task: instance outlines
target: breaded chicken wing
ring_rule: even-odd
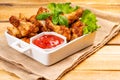
[[[37,20],[36,19],[36,15],[32,15],[34,16],[31,16],[28,20],[37,27],[39,27],[39,32],[41,32],[45,30],[43,29],[45,25],[46,24],[41,21]]]
[[[39,27],[37,27],[33,24],[29,22],[23,22],[21,21],[19,26],[18,27],[19,30],[22,36],[23,37],[28,36],[26,37],[31,37],[35,35],[36,35],[39,30]]]
[[[79,20],[77,21],[71,25],[72,38],[70,39],[72,40],[83,35],[83,26],[84,26],[82,22]]]
[[[13,16],[12,15],[9,19],[9,21],[14,27],[18,27],[20,25],[20,21],[17,17]]]
[[[78,8],[77,10],[68,14],[64,14],[65,18],[66,16],[68,20],[69,25],[70,24],[79,19],[82,15],[83,9],[82,8]]]
[[[18,28],[11,26],[13,27],[7,27],[8,32],[7,30],[7,32],[11,35],[16,37],[21,38],[22,36]]]
[[[38,9],[37,15],[45,12],[49,12],[49,10],[47,8],[41,7]]]

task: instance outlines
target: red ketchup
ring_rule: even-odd
[[[57,36],[53,35],[44,35],[42,36],[41,36],[34,40],[33,43],[39,47],[45,49],[47,49],[55,47],[58,45],[59,45],[65,41],[61,38]]]

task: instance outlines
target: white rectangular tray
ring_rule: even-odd
[[[11,34],[6,33],[8,32],[6,30],[5,35],[9,46],[18,51],[25,54],[26,55],[32,58],[45,65],[51,65],[67,57],[68,56],[69,56],[80,50],[85,48],[93,44],[96,32],[91,33],[86,35],[84,35],[73,40],[67,43],[61,47],[51,52],[46,53],[42,53],[39,49],[35,49],[37,48],[31,46],[31,44],[29,44],[15,37],[10,35]]]

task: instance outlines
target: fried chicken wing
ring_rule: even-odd
[[[47,8],[41,7],[38,9],[37,15],[45,12],[49,12],[49,10]]]
[[[68,20],[69,25],[70,24],[79,19],[82,15],[83,9],[82,8],[78,8],[77,10],[68,14],[64,14],[65,18],[66,16]]]
[[[77,21],[71,25],[72,38],[70,39],[72,40],[83,35],[83,26],[84,26],[82,22],[79,20]]]
[[[20,21],[17,17],[13,16],[12,15],[9,19],[10,23],[15,27],[18,27],[20,25]]]
[[[41,32],[45,29],[43,29],[45,25],[46,24],[41,21],[36,20],[36,15],[34,15],[30,17],[29,20],[29,21],[37,27],[39,27],[39,32]]]
[[[36,16],[39,14],[46,12],[50,12],[49,11],[47,8],[41,7],[40,7],[37,12]],[[39,20],[39,23],[42,24],[41,31],[48,31],[47,27],[45,25],[45,20]]]
[[[22,22],[21,20],[20,26],[18,28],[22,36],[23,37],[27,36],[31,37],[35,35],[37,35],[35,34],[39,31],[39,27],[37,27],[33,24],[29,22]]]
[[[21,36],[19,29],[18,31],[18,28],[11,26],[13,27],[7,27],[8,32],[9,34],[18,38],[21,38],[22,34]]]

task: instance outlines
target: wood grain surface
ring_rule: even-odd
[[[118,35],[109,42],[106,45],[93,55],[80,64],[74,69],[66,74],[61,80],[119,80],[120,76],[119,77],[120,73],[120,32]],[[34,14],[35,14],[41,4],[42,5],[46,4],[49,2],[62,2],[63,0],[27,0],[10,0],[6,1],[4,0],[0,0],[0,36],[2,36],[7,27],[8,23],[8,20],[11,15],[15,15],[18,16],[20,12],[21,13],[28,17]],[[65,0],[68,2],[72,2],[76,4],[84,5],[96,8],[97,9],[114,13],[120,13],[120,0],[83,0]],[[4,71],[1,67],[0,70],[0,80],[22,80],[15,75],[15,74]]]

